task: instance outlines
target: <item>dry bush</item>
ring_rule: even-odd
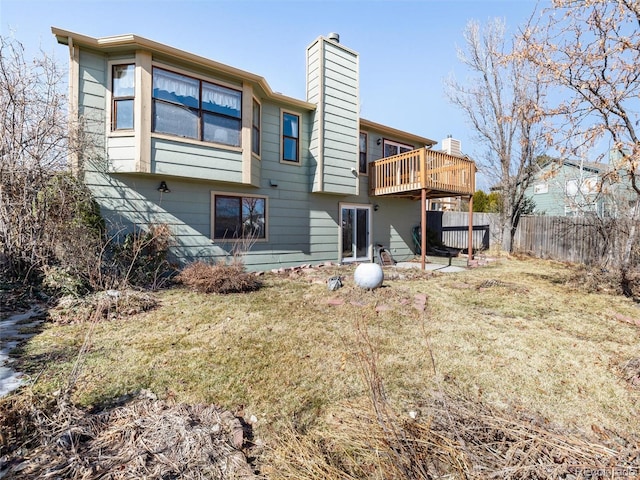
[[[604,293],[620,295],[636,298],[640,298],[640,269],[632,270],[624,274],[619,270],[611,270],[599,267],[592,267],[580,265],[572,269],[566,281],[566,285],[588,293]]]
[[[117,242],[120,232],[116,232],[109,238],[105,240],[96,266],[92,272],[92,285],[96,289],[128,288],[132,286],[156,290],[165,286],[174,274],[176,268],[168,261],[169,249],[173,243],[173,235],[168,225],[160,223],[137,228],[125,235],[123,242]]]
[[[211,264],[201,261],[197,261],[184,268],[176,278],[177,281],[200,293],[216,293],[220,294],[249,292],[257,290],[261,287],[261,283],[253,274],[246,272],[241,264],[234,264],[230,265],[222,264]]]

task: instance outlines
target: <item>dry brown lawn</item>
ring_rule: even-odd
[[[144,388],[176,402],[217,404],[254,420],[254,436],[267,446],[261,460],[265,472],[276,478],[287,448],[294,449],[307,432],[324,436],[327,442],[341,430],[334,424],[370,402],[371,386],[366,377],[367,365],[374,363],[390,405],[399,416],[418,415],[435,392],[452,392],[491,408],[525,414],[569,432],[614,431],[624,433],[637,432],[640,409],[640,371],[640,307],[631,299],[605,292],[589,293],[574,281],[577,267],[550,261],[504,258],[486,267],[453,274],[435,274],[387,269],[384,287],[370,292],[354,286],[351,267],[328,267],[280,275],[265,274],[261,290],[245,294],[205,295],[178,288],[159,293],[159,308],[94,324],[72,399],[78,406],[99,407]],[[37,379],[31,391],[40,396],[65,387],[90,326],[86,322],[50,324],[24,347],[20,367]],[[326,280],[337,273],[344,277],[344,287],[333,292],[326,288]],[[303,475],[299,470],[288,477],[322,478],[325,473]],[[355,442],[352,451],[345,447],[340,455],[359,457]]]

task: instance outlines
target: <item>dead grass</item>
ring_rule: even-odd
[[[377,356],[377,371],[394,415],[403,420],[410,411],[430,411],[439,404],[427,400],[433,392],[466,392],[454,404],[472,411],[471,404],[479,405],[479,413],[502,412],[510,419],[514,411],[552,426],[553,435],[563,432],[619,432],[623,437],[637,430],[640,390],[634,382],[635,362],[640,356],[640,327],[621,319],[640,319],[640,308],[630,299],[601,292],[584,292],[566,284],[573,267],[554,262],[504,259],[496,265],[455,274],[423,274],[414,272],[385,282],[385,287],[369,292],[354,287],[350,268],[315,269],[264,275],[262,289],[250,293],[211,296],[181,289],[160,293],[161,307],[125,319],[96,323],[72,401],[88,408],[104,405],[125,394],[145,389],[179,402],[217,404],[257,419],[256,434],[274,447],[262,460],[263,471],[276,478],[374,478],[378,463],[359,462],[367,445],[341,435],[339,426],[357,420],[364,436],[371,435],[368,409],[369,387],[362,379],[358,325],[363,325]],[[20,367],[39,377],[32,390],[38,396],[65,386],[75,359],[70,353],[84,344],[85,324],[50,325],[24,348]],[[330,459],[326,462],[306,463],[287,477],[280,461],[298,453]],[[325,280],[337,274],[343,275],[345,287],[329,292]],[[354,414],[354,405],[362,411],[362,419]],[[433,412],[423,418],[436,418]]]

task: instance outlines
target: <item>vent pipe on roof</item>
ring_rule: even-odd
[[[340,43],[340,38],[339,34],[335,32],[332,32],[328,34],[328,39],[336,43]]]

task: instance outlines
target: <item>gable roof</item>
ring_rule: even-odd
[[[51,26],[51,31],[56,36],[58,43],[70,46],[77,45],[107,53],[115,53],[140,49],[145,49],[157,54],[179,58],[200,67],[218,71],[235,78],[258,85],[265,93],[267,98],[292,105],[310,111],[316,110],[317,105],[309,102],[284,95],[273,91],[264,77],[173,47],[133,34],[127,34],[96,38]],[[427,138],[361,118],[360,125],[365,128],[376,130],[386,134],[429,146],[436,144],[437,142]]]
[[[273,91],[264,77],[191,53],[133,34],[128,34],[96,38],[72,32],[55,27],[50,28],[60,44],[72,46],[79,45],[109,53],[114,53],[139,49],[145,49],[155,53],[179,58],[198,66],[222,72],[227,75],[259,85],[269,98],[290,104],[308,110],[316,110],[315,104],[284,95]]]

